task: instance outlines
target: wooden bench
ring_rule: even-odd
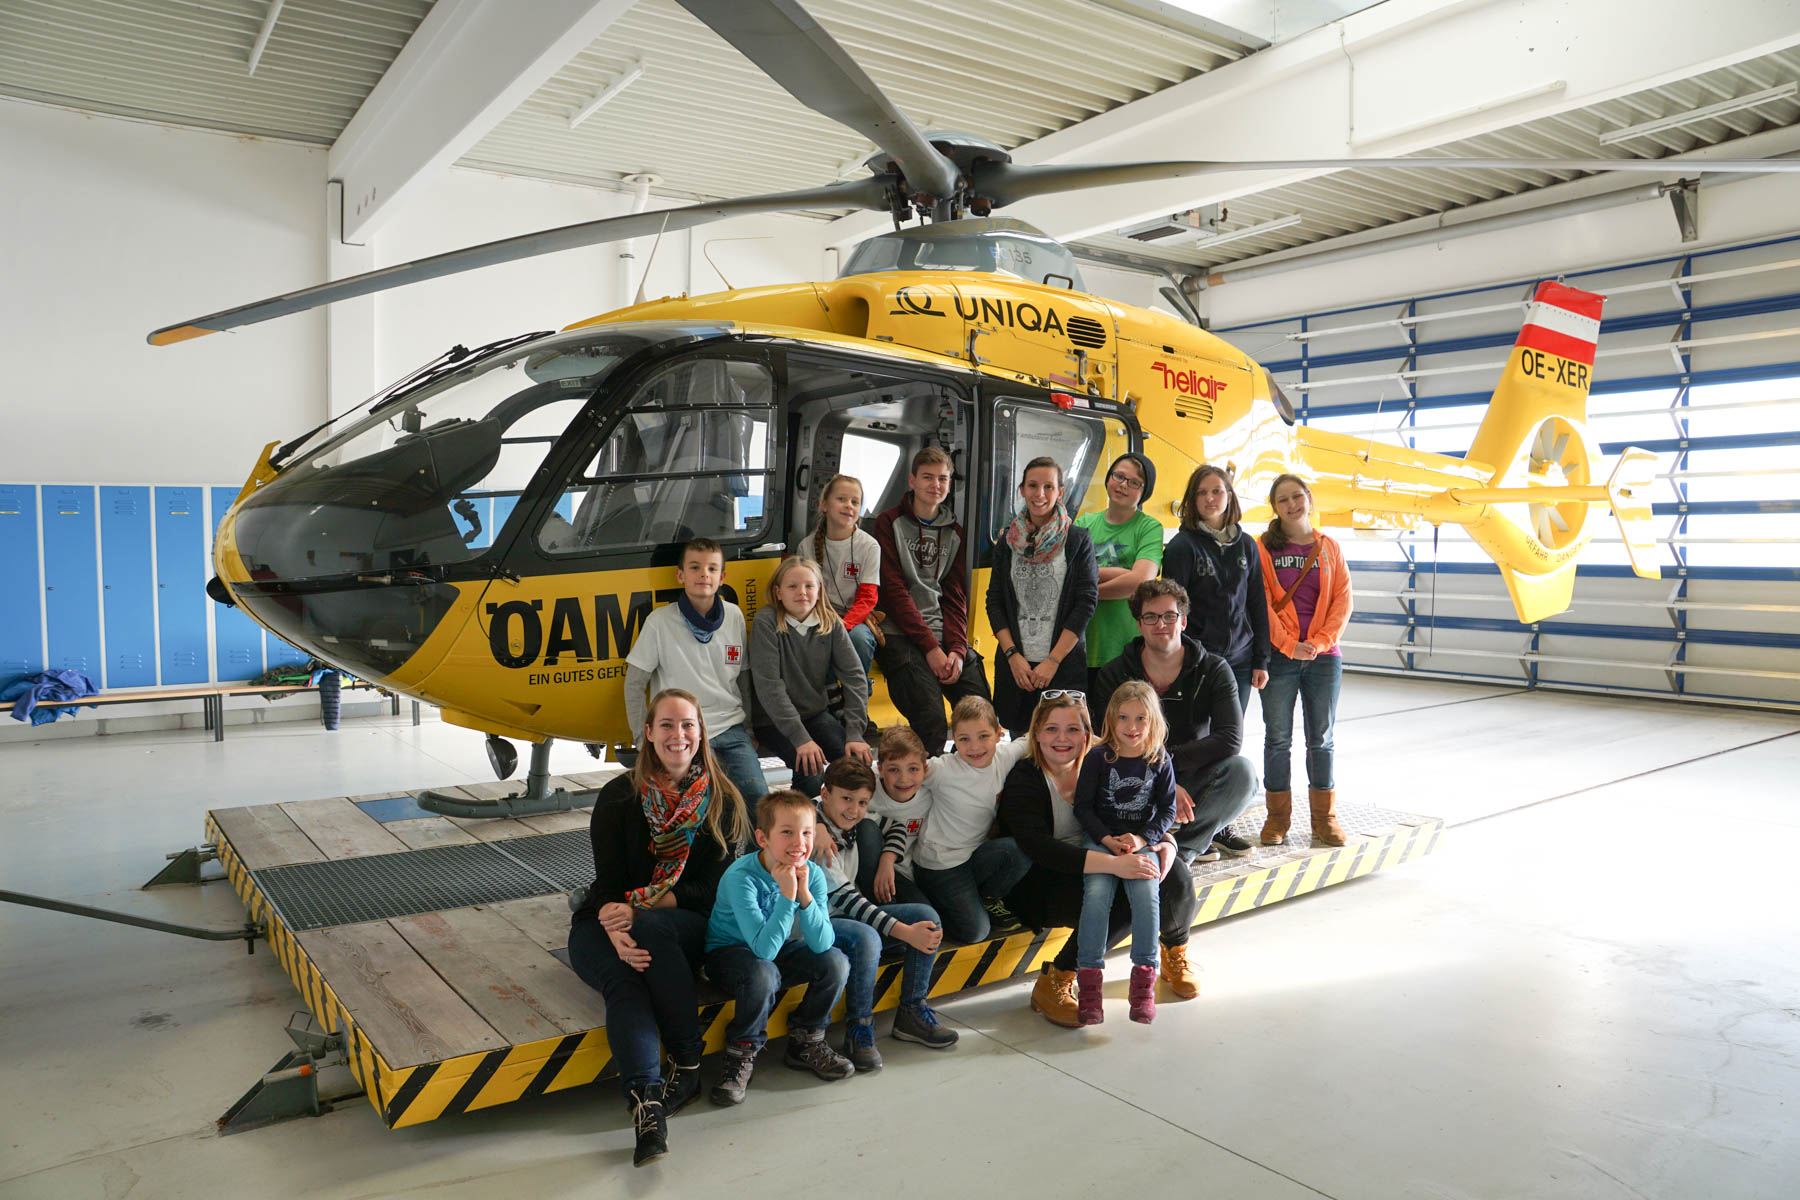
[[[108,691],[80,699],[39,701],[38,708],[71,708],[138,703],[180,701],[197,699],[202,702],[204,727],[213,731],[215,742],[224,740],[224,697],[246,695],[272,696],[319,691],[312,685],[225,683],[127,691]],[[399,715],[399,695],[362,680],[345,679],[342,687],[375,690],[391,699],[393,715]],[[412,724],[419,725],[421,721],[419,701],[412,702]]]

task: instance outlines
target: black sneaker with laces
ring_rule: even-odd
[[[982,903],[990,918],[989,938],[1004,937],[1025,931],[1025,927],[1011,911],[1003,900],[995,898],[983,898]]]
[[[713,1104],[724,1106],[734,1105],[742,1102],[754,1070],[755,1060],[759,1048],[746,1043],[732,1043],[727,1045],[723,1058],[721,1073],[710,1092],[710,1098]]]
[[[830,1081],[841,1080],[855,1074],[856,1068],[851,1060],[837,1053],[827,1043],[822,1029],[800,1031],[790,1030],[784,1063],[791,1068],[810,1071],[821,1080]]]
[[[666,1115],[661,1101],[654,1096],[653,1090],[638,1086],[627,1092],[635,1132],[634,1167],[641,1167],[666,1155],[668,1151]]]
[[[1240,857],[1250,854],[1254,847],[1249,840],[1236,834],[1228,827],[1215,834],[1213,841],[1214,847],[1231,857]]]
[[[671,1060],[666,1065],[664,1086],[661,1097],[665,1116],[673,1116],[698,1096],[700,1089],[700,1065],[697,1060],[692,1066],[683,1066]]]
[[[846,1021],[842,1055],[850,1061],[858,1073],[866,1073],[880,1069],[884,1062],[876,1047],[872,1020]]]
[[[903,1005],[896,1014],[892,1032],[896,1039],[916,1043],[934,1049],[947,1049],[957,1044],[959,1037],[957,1032],[943,1025],[934,1010],[922,1001],[916,1004]]]

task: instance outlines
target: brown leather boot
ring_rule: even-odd
[[[1161,978],[1177,999],[1186,1000],[1197,996],[1200,989],[1199,978],[1187,959],[1187,943],[1175,946],[1165,945],[1161,947]]]
[[[1075,972],[1060,970],[1046,962],[1031,995],[1031,1008],[1053,1024],[1069,1028],[1078,1028],[1081,1024],[1078,1015]]]
[[[1347,837],[1335,814],[1335,790],[1309,789],[1312,834],[1315,840],[1327,846],[1342,846],[1346,844]]]
[[[1290,826],[1292,814],[1292,793],[1288,790],[1266,792],[1267,818],[1259,839],[1265,847],[1284,843]]]

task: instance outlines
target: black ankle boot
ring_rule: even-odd
[[[668,1154],[667,1125],[663,1103],[657,1095],[641,1086],[630,1088],[627,1096],[635,1131],[634,1167],[640,1167]]]
[[[672,1060],[667,1064],[662,1100],[665,1117],[671,1117],[696,1098],[700,1089],[700,1064],[698,1059],[691,1065],[682,1065]]]

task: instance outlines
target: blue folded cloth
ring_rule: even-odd
[[[66,712],[73,713],[75,708],[39,708],[41,702],[74,700],[98,694],[99,690],[87,676],[74,670],[39,672],[34,675],[17,678],[0,688],[0,704],[11,703],[13,718],[39,725],[53,721]]]

